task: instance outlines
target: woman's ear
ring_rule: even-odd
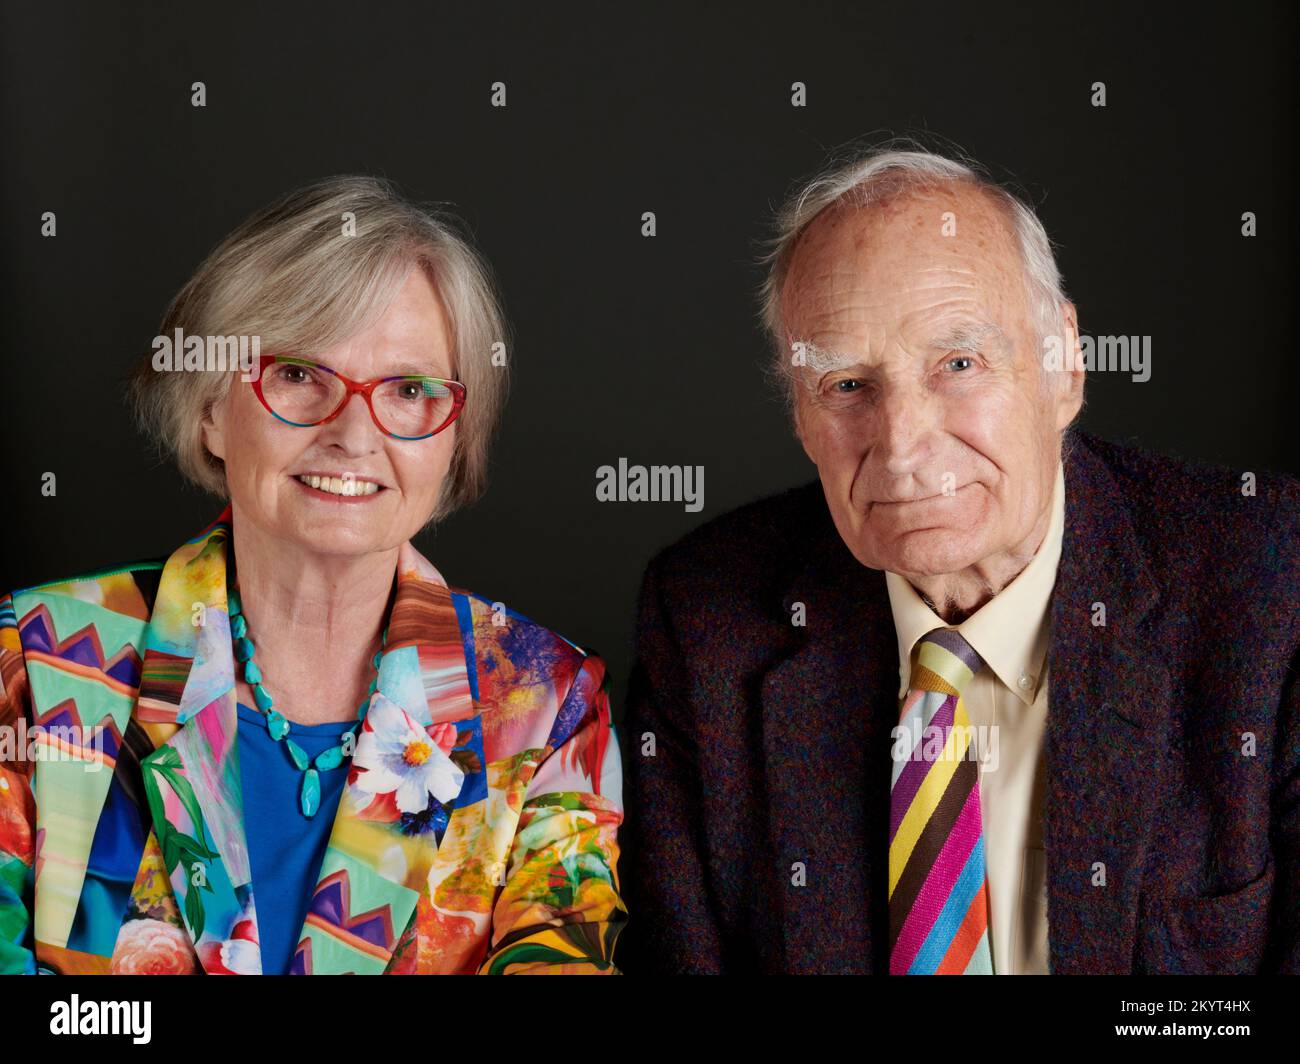
[[[227,457],[225,444],[227,415],[227,403],[229,392],[225,396],[207,406],[201,422],[201,436],[203,444],[212,455],[224,461]]]

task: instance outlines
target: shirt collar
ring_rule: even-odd
[[[1048,610],[1057,572],[1063,538],[1065,485],[1062,465],[1058,462],[1053,492],[1052,513],[1046,537],[1029,563],[1009,584],[956,628],[1003,684],[1026,705],[1032,705],[1042,678],[1049,638]],[[900,698],[906,695],[910,678],[912,652],[917,642],[936,627],[948,627],[903,576],[886,571],[886,580],[899,648],[900,672]]]

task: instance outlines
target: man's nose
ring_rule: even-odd
[[[934,428],[935,412],[929,399],[915,389],[897,388],[888,391],[881,398],[877,423],[879,431],[875,445],[879,452],[885,473],[892,477],[901,477],[916,473],[924,465],[930,454],[929,441]]]

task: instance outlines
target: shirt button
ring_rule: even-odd
[[[1018,681],[1018,686],[1023,690],[1027,690],[1032,687],[1033,681],[1032,677],[1022,672]]]

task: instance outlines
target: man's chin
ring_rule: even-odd
[[[868,545],[862,553],[854,552],[858,559],[873,568],[889,571],[909,578],[932,577],[963,571],[979,561],[980,553],[972,547],[968,531],[950,527],[936,527],[894,534],[886,540],[878,540]]]

